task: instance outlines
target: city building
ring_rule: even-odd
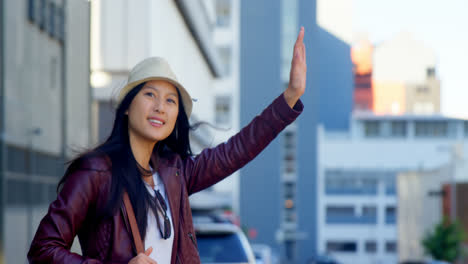
[[[378,263],[395,263],[399,261],[398,250],[408,253],[407,243],[401,246],[397,243],[400,239],[399,227],[397,213],[400,207],[406,212],[409,205],[405,201],[399,200],[399,195],[405,195],[411,188],[411,195],[416,196],[425,189],[430,189],[444,181],[444,178],[434,181],[428,176],[427,184],[421,185],[413,191],[410,184],[403,188],[397,181],[397,175],[414,172],[436,170],[453,162],[452,148],[456,145],[460,145],[464,153],[468,148],[468,144],[462,144],[468,140],[468,121],[436,115],[378,115],[370,112],[362,113],[357,112],[352,115],[350,130],[346,132],[329,130],[322,125],[318,127],[317,137],[318,147],[318,189],[318,247],[320,252],[327,252],[344,264],[351,263],[371,264]],[[415,200],[412,208],[420,206]],[[441,215],[441,211],[430,213]]]
[[[287,87],[293,48],[300,26],[304,26],[308,68],[306,92],[301,99],[305,105],[303,114],[275,140],[253,161],[241,169],[240,188],[240,207],[241,225],[250,231],[252,243],[266,244],[281,253],[282,263],[302,263],[312,260],[317,253],[317,203],[316,188],[317,162],[316,127],[319,122],[323,122],[328,129],[348,130],[352,104],[353,78],[350,45],[350,35],[351,5],[349,1],[261,0],[259,1],[241,1],[240,14],[240,126],[245,126]]]
[[[0,59],[1,63],[0,78],[0,178],[2,192],[0,206],[0,238],[0,263],[26,263],[26,254],[39,222],[46,212],[49,204],[56,196],[57,183],[64,173],[65,162],[73,158],[77,151],[81,151],[90,145],[91,125],[90,121],[91,92],[89,82],[89,49],[89,27],[90,5],[88,1],[44,0],[2,0],[0,4]]]
[[[427,47],[424,43],[408,32],[402,32],[391,39],[382,43],[377,44],[373,56],[373,78],[374,112],[381,114],[400,114],[404,113],[425,114],[440,113],[440,82],[437,77],[436,70],[436,59],[433,50]]]
[[[239,47],[240,43],[239,39],[240,33],[240,0],[215,0],[216,16],[216,26],[214,32],[214,43],[217,49],[223,69],[224,73],[222,77],[216,79],[214,84],[215,90],[214,107],[215,111],[214,123],[219,129],[211,130],[214,135],[213,145],[219,143],[226,141],[233,135],[240,130],[240,107],[239,70],[240,51]],[[239,181],[240,173],[238,170],[229,177],[215,185],[212,189],[220,195],[231,201],[231,208],[235,214],[239,214],[239,192]]]
[[[364,111],[374,111],[374,104],[372,82],[372,56],[374,51],[373,46],[370,42],[366,37],[360,37],[357,41],[353,46],[351,55],[354,66],[354,81],[353,110]]]

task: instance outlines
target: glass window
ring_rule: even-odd
[[[197,234],[197,241],[201,262],[204,263],[246,263],[248,262],[248,258],[245,249],[239,236],[235,234],[226,234],[213,232],[212,234]]]
[[[36,5],[35,4],[36,0],[28,0],[28,19],[30,22],[34,22],[35,20]]]
[[[407,131],[407,125],[406,121],[395,121],[391,122],[391,136],[394,137],[406,137]]]
[[[468,121],[464,121],[464,133],[465,137],[468,137]]]
[[[448,135],[448,122],[446,121],[419,121],[415,122],[415,136],[418,137],[447,137]]]
[[[45,29],[46,23],[46,8],[47,8],[46,4],[46,0],[40,0],[40,6],[39,11],[40,9],[39,18],[39,26],[41,30]]]
[[[326,251],[329,252],[357,252],[357,243],[353,241],[327,241],[326,246]]]
[[[49,5],[48,30],[49,35],[52,37],[54,37],[56,32],[55,31],[55,17],[56,19],[55,10],[55,4],[52,2],[50,2]]]
[[[63,7],[58,8],[57,6],[56,11],[57,15],[57,19],[58,23],[56,27],[57,32],[57,36],[60,42],[63,43],[65,39],[65,15]]]
[[[231,47],[229,46],[225,47],[219,47],[218,50],[220,57],[221,60],[224,68],[224,72],[226,75],[230,75],[231,71],[231,62],[232,54]]]
[[[396,207],[392,206],[387,206],[385,210],[385,220],[386,224],[396,224],[396,220],[397,214],[396,216],[397,210],[396,212]]]
[[[429,92],[429,87],[428,87],[424,85],[420,85],[422,86],[417,86],[416,90],[418,94],[428,94]]]
[[[388,253],[396,253],[397,251],[397,245],[395,241],[387,241],[385,244],[385,251]]]
[[[365,252],[368,253],[376,253],[377,251],[377,242],[375,241],[366,241],[365,244]]]
[[[377,180],[372,173],[366,173],[358,171],[350,171],[330,170],[326,170],[325,175],[325,191],[327,195],[377,195]]]
[[[226,125],[230,124],[231,108],[231,98],[228,96],[217,96],[215,100],[216,108],[216,122],[217,124]]]
[[[377,207],[375,206],[364,206],[362,209],[362,213],[361,218],[362,222],[367,223],[377,223]]]
[[[378,121],[365,121],[364,124],[364,133],[366,137],[376,137],[380,136],[381,132],[380,122]]]
[[[285,199],[292,199],[294,198],[295,190],[295,184],[291,182],[288,182],[284,184],[284,191]]]
[[[427,70],[427,77],[435,77],[435,75],[436,71],[434,67],[428,67]]]
[[[231,19],[230,21],[231,15],[231,1],[229,0],[217,0],[216,3],[217,22],[217,26],[222,27],[229,27],[230,25]]]

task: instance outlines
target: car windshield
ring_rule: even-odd
[[[201,263],[222,263],[249,262],[245,251],[243,248],[242,243],[239,237],[235,234],[197,234],[198,247],[200,255]]]

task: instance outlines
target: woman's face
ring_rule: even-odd
[[[131,103],[127,111],[128,117],[129,131],[130,135],[152,142],[157,142],[166,139],[172,132],[175,126],[178,114],[179,106],[179,100],[177,91],[174,85],[168,82],[167,81],[156,81],[148,81],[137,94]]]

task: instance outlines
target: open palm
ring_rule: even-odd
[[[292,107],[303,94],[305,92],[306,82],[306,74],[307,70],[306,59],[306,53],[305,46],[303,42],[304,34],[304,29],[302,26],[294,46],[293,54],[293,58],[291,64],[290,78],[288,87],[284,93],[287,103]]]

